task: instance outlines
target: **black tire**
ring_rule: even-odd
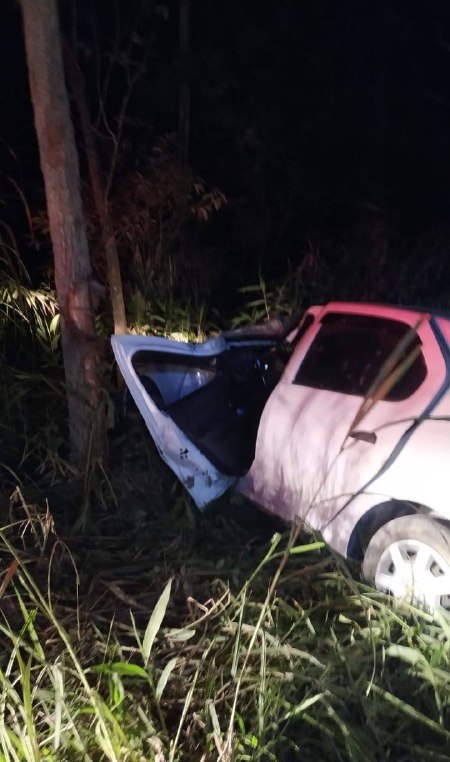
[[[430,610],[442,608],[450,611],[450,531],[448,527],[426,516],[414,514],[393,519],[378,530],[371,539],[364,555],[363,568],[363,576],[373,586],[396,597],[405,598]]]

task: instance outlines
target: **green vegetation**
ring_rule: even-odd
[[[450,656],[450,623],[410,607],[399,607],[358,581],[358,568],[351,569],[298,527],[289,530],[239,498],[228,495],[203,515],[197,511],[161,461],[137,413],[124,422],[114,419],[114,372],[109,365],[105,387],[111,412],[110,459],[107,467],[92,463],[83,475],[69,466],[57,309],[51,289],[33,289],[23,276],[14,279],[9,272],[3,275],[0,296],[1,409],[0,494],[2,515],[0,535],[0,762],[98,760],[173,762],[180,760],[252,760],[286,762],[294,760],[367,761],[449,760]],[[244,290],[246,305],[234,321],[235,326],[309,299],[301,278],[268,288],[261,277],[258,284]],[[177,331],[194,340],[214,328],[206,311],[185,309],[167,300],[147,327],[136,318],[136,330],[149,330],[167,335]],[[141,294],[142,313],[148,321],[151,312]]]
[[[2,531],[2,597],[0,697],[0,759],[5,760],[243,760],[379,760],[448,759],[449,651],[450,627],[418,611],[394,609],[384,597],[355,582],[344,566],[312,539],[302,534],[295,541],[243,503],[224,502],[204,517],[194,513],[175,485],[170,496],[170,478],[164,473],[142,501],[151,476],[137,474],[142,492],[135,490],[124,509],[101,511],[87,534],[59,540],[49,513],[26,503],[19,489],[14,493],[8,525]],[[160,472],[150,447],[147,453],[149,472]],[[276,571],[289,555],[279,579]]]
[[[101,464],[92,457],[83,470],[71,464],[53,250],[31,122],[20,95],[23,45],[5,46],[11,71],[8,116],[13,142],[4,155],[0,239],[0,762],[341,762],[401,762],[450,760],[450,621],[387,599],[361,583],[359,574],[299,527],[287,528],[231,494],[201,515],[162,463],[137,413],[121,419],[121,394],[108,342],[113,320],[103,291],[108,280],[105,242],[117,247],[129,330],[198,340],[225,326],[238,326],[317,301],[354,299],[450,308],[446,271],[449,233],[446,224],[437,225],[445,207],[447,132],[441,128],[440,61],[449,54],[444,33],[433,55],[418,13],[412,23],[385,3],[361,16],[344,3],[338,13],[291,3],[269,4],[226,3],[223,16],[211,2],[192,18],[195,45],[187,57],[181,56],[171,6],[162,3],[91,3],[65,3],[62,16],[66,55],[77,61],[92,131],[90,147],[78,98],[77,139],[85,131],[85,150],[79,142],[83,199],[96,298],[96,345],[105,359],[101,390],[107,403],[109,459]],[[181,74],[194,81],[190,160],[180,156],[174,123]],[[4,26],[15,42],[12,13]],[[427,118],[416,128],[420,103]],[[243,285],[261,268],[256,285]],[[364,86],[364,65],[372,72]]]

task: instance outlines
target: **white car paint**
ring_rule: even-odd
[[[444,382],[446,370],[444,361],[426,315],[383,307],[382,316],[391,319],[400,319],[412,327],[423,321],[417,330],[425,349],[429,372],[423,383],[413,395],[400,402],[378,401],[356,428],[376,433],[376,444],[356,440],[348,436],[351,425],[365,398],[293,384],[295,375],[320,328],[320,322],[326,314],[347,313],[380,317],[380,308],[368,306],[330,304],[317,315],[317,320],[298,347],[286,368],[285,374],[267,402],[260,422],[254,464],[237,488],[256,502],[289,521],[299,516],[314,529],[323,531],[342,507],[361,490],[368,490],[398,498],[417,501],[417,495],[435,505],[439,499],[439,481],[424,480],[420,462],[425,451],[433,446],[434,439],[444,428],[442,424],[428,422],[420,426],[395,464],[374,481],[374,476],[381,470],[401,438],[439,390]],[[440,448],[440,453],[444,458],[447,450]]]
[[[111,340],[115,357],[127,386],[156,444],[162,458],[174,472],[192,497],[199,508],[203,508],[226,491],[237,480],[219,472],[192,443],[166,413],[160,410],[146,391],[133,367],[132,358],[138,351],[149,350],[161,353],[167,353],[168,358],[175,353],[188,356],[208,357],[224,350],[225,342],[222,337],[211,339],[201,344],[178,342],[158,337],[134,336],[113,336]],[[183,396],[199,387],[198,378],[171,374],[168,380],[168,402],[178,395]]]
[[[346,556],[350,539],[359,520],[373,508],[387,501],[411,502],[450,520],[449,482],[450,430],[450,319],[424,312],[377,305],[345,303],[331,303],[307,310],[312,322],[296,346],[279,381],[268,398],[260,418],[253,463],[240,479],[223,474],[209,461],[165,412],[160,410],[147,393],[133,367],[133,355],[142,349],[192,357],[208,357],[224,355],[232,345],[246,346],[230,334],[196,345],[149,337],[112,337],[113,349],[125,380],[164,459],[179,477],[201,509],[232,485],[267,510],[289,521],[299,516],[313,528],[321,531],[326,541],[339,552]],[[408,397],[394,401],[381,396],[359,421],[361,406],[368,402],[363,396],[293,383],[320,331],[324,320],[331,315],[363,316],[395,321],[415,330],[420,341],[426,368],[425,377]],[[195,378],[183,379],[184,391],[174,379],[175,397],[193,389]],[[286,337],[294,347],[297,332],[295,328]],[[363,432],[363,440],[353,438],[354,431]],[[248,345],[256,346],[259,340],[255,337]]]

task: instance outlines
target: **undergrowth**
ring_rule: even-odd
[[[66,456],[65,408],[56,301],[50,289],[36,290],[5,277],[0,292],[0,395],[1,403],[0,432],[0,762],[78,761],[162,762],[254,760],[259,762],[307,760],[363,762],[449,760],[450,628],[448,621],[392,602],[355,580],[359,575],[296,526],[290,533],[240,498],[225,497],[203,515],[198,513],[162,464],[139,419],[131,429],[116,426],[111,441],[110,467],[92,478],[89,472],[80,488],[74,489]],[[129,307],[134,330],[197,340],[217,329],[215,318],[204,308],[188,309],[167,301],[151,312],[138,292]],[[232,323],[236,326],[297,307],[310,296],[299,273],[290,281],[269,287],[260,276],[258,283],[243,290],[244,306]]]
[[[1,586],[0,760],[121,760],[162,762],[180,760],[369,760],[448,760],[450,691],[449,672],[450,627],[446,620],[437,621],[419,610],[394,607],[385,597],[356,582],[342,563],[323,549],[323,544],[295,529],[289,534],[242,502],[226,502],[203,516],[195,514],[175,487],[171,500],[164,498],[145,524],[123,522],[123,505],[100,518],[97,529],[84,536],[58,537],[50,512],[31,505],[16,491],[8,520],[0,534],[2,562]],[[128,498],[127,513],[141,500],[138,493]]]

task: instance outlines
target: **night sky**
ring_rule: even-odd
[[[203,256],[216,259],[218,276],[212,294],[254,281],[259,269],[270,277],[279,277],[302,262],[309,247],[322,253],[333,276],[326,296],[350,295],[341,286],[347,275],[339,270],[345,249],[347,271],[373,263],[374,237],[381,234],[387,241],[387,254],[376,262],[386,270],[384,284],[373,296],[409,299],[405,284],[400,296],[392,286],[396,271],[415,282],[418,263],[430,255],[439,266],[439,277],[422,292],[415,284],[410,295],[443,303],[450,301],[450,274],[447,264],[450,234],[450,5],[444,0],[278,0],[269,3],[258,0],[191,0],[192,55],[187,65],[192,88],[191,141],[190,162],[192,170],[226,195],[229,204],[207,227],[193,235]],[[92,113],[98,108],[95,50],[106,60],[117,28],[128,60],[146,60],[145,69],[132,92],[123,135],[122,172],[138,170],[160,138],[176,133],[179,72],[177,2],[138,0],[82,0],[60,4],[63,29],[71,30],[73,7],[77,7],[78,54],[86,79]],[[33,212],[43,207],[43,194],[29,98],[18,2],[2,0],[0,7],[1,105],[0,122],[1,218],[18,232],[22,255],[32,273],[40,274],[48,249],[30,250],[21,202],[9,178],[19,185]],[[123,92],[127,66],[115,65],[105,109],[111,124],[115,123]],[[99,131],[99,149],[106,156],[109,149],[106,136]],[[82,175],[85,168],[80,147]]]

